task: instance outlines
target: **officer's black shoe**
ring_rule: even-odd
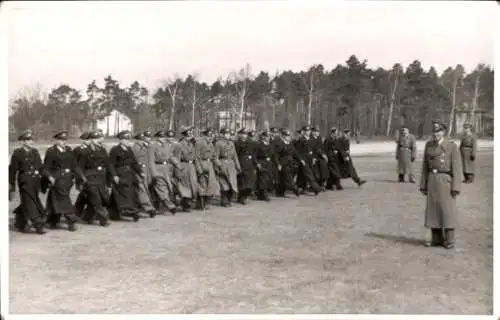
[[[58,227],[58,223],[50,223],[49,226],[50,229],[57,229]]]
[[[36,233],[42,235],[46,233],[46,231],[44,229],[43,225],[40,225],[35,227],[36,231]]]
[[[158,213],[154,210],[151,210],[146,213],[148,214],[150,218],[154,218],[157,214]]]
[[[410,183],[415,184],[416,183],[414,179],[412,178],[410,178],[409,181]]]
[[[140,217],[138,213],[134,214],[132,216],[134,222],[138,222],[140,219]]]
[[[404,182],[404,175],[400,174],[398,177],[398,181],[402,183]]]
[[[76,225],[75,223],[68,223],[68,230],[72,232],[73,232],[77,230]]]
[[[448,249],[452,249],[456,246],[452,243],[445,243],[443,246],[444,248],[450,250]]]
[[[340,183],[336,185],[336,189],[340,191],[340,190],[344,190],[343,186],[342,186]]]
[[[299,189],[297,188],[296,187],[293,191],[296,196],[296,197],[300,197],[300,193],[301,194]]]
[[[172,215],[175,215],[177,211],[177,208],[175,207],[173,207],[169,210]]]
[[[105,220],[99,222],[100,226],[104,227],[108,227],[110,225],[109,221]]]
[[[429,241],[425,243],[425,246],[428,247],[439,247],[443,246],[443,244],[439,242],[431,241]]]
[[[359,187],[360,186],[361,186],[367,182],[366,180],[361,180],[357,183]]]

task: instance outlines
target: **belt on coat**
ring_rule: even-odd
[[[105,169],[101,166],[99,166],[95,167],[85,168],[85,170],[93,170],[102,171]]]
[[[461,148],[473,148],[473,146],[466,145],[462,145]]]
[[[63,173],[61,174],[67,174],[71,172],[71,169],[67,168],[63,168],[65,169],[61,169],[59,170]]]
[[[191,164],[195,161],[191,160],[181,160],[182,163],[189,163]]]
[[[169,163],[166,161],[155,161],[155,164],[160,165],[166,165]]]
[[[138,163],[142,168],[146,168],[146,164],[140,163]]]
[[[252,159],[252,155],[242,155],[241,158],[243,158]]]
[[[269,157],[261,157],[256,159],[261,160],[269,161],[272,159]]]
[[[430,169],[430,171],[429,172],[433,174],[447,174],[451,176],[452,176],[452,173],[449,171],[444,171],[436,169]]]
[[[19,175],[26,175],[37,176],[41,173],[37,170],[30,170],[28,171],[19,171]]]

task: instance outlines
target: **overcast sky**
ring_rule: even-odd
[[[1,16],[8,19],[8,74],[9,94],[14,94],[24,87],[39,82],[46,91],[64,82],[82,91],[95,78],[102,85],[104,77],[110,74],[125,86],[136,80],[150,88],[156,88],[162,81],[175,73],[183,75],[197,71],[201,80],[211,82],[219,76],[242,67],[248,61],[254,74],[263,69],[273,74],[278,70],[299,70],[320,62],[328,70],[346,61],[349,55],[354,53],[361,59],[367,59],[370,67],[389,67],[398,62],[406,66],[417,58],[426,67],[435,66],[439,72],[448,66],[462,63],[468,72],[481,62],[493,65],[495,17],[499,7],[493,2],[396,2],[322,2],[318,1],[246,2],[210,1],[182,2],[79,2],[43,2],[15,2],[3,4]]]

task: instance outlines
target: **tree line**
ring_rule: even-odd
[[[437,119],[449,125],[449,134],[454,135],[459,131],[456,120],[458,116],[473,122],[480,116],[482,120],[481,135],[493,135],[494,69],[482,63],[467,73],[462,65],[450,66],[439,75],[434,67],[425,70],[417,59],[405,68],[397,62],[391,69],[367,67],[367,61],[351,55],[344,63],[327,70],[322,64],[313,65],[309,69],[296,72],[289,70],[272,74],[262,71],[255,75],[248,64],[239,70],[208,84],[199,80],[197,74],[190,74],[185,77],[175,75],[165,80],[159,88],[151,91],[137,81],[127,86],[108,75],[101,87],[94,79],[83,92],[64,83],[46,94],[35,88],[20,91],[16,97],[9,102],[9,126],[10,138],[14,139],[24,130],[33,128],[39,139],[49,138],[55,129],[66,129],[75,137],[82,131],[92,129],[96,120],[116,109],[131,118],[135,130],[176,129],[182,125],[193,125],[198,128],[205,127],[219,128],[218,116],[222,110],[230,116],[229,122],[236,128],[247,125],[252,117],[258,131],[272,126],[288,127],[294,130],[305,124],[315,125],[324,134],[333,126],[350,129],[364,136],[389,136],[403,124],[420,137],[430,133],[432,120]]]

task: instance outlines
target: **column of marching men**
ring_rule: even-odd
[[[19,138],[23,145],[13,151],[9,168],[9,200],[14,194],[17,181],[20,204],[14,209],[16,230],[28,232],[33,226],[38,234],[44,234],[46,226],[57,229],[63,216],[69,231],[76,231],[76,222],[109,226],[109,220],[131,219],[138,222],[144,214],[152,218],[159,214],[175,213],[179,210],[188,212],[192,209],[207,210],[215,197],[220,199],[220,207],[230,207],[235,201],[244,206],[253,195],[257,200],[270,201],[271,196],[284,197],[289,190],[297,197],[307,193],[316,195],[327,190],[343,190],[341,180],[351,178],[359,187],[367,182],[358,176],[350,154],[349,130],[340,131],[333,127],[326,138],[320,137],[318,129],[304,126],[293,139],[291,130],[272,128],[259,134],[242,128],[237,134],[227,129],[221,129],[218,136],[210,129],[203,130],[196,138],[192,127],[181,127],[179,140],[171,130],[160,130],[153,135],[150,131],[140,132],[134,135],[126,130],[116,135],[120,142],[107,151],[103,144],[103,135],[99,132],[89,132],[81,135],[82,144],[72,149],[67,144],[68,133],[64,130],[54,135],[55,144],[48,148],[43,161],[38,150],[34,146],[34,132],[26,131]],[[426,197],[425,226],[431,230],[430,246],[443,246],[449,249],[454,247],[456,219],[456,197],[460,192],[462,182],[468,184],[474,181],[477,139],[467,122],[464,126],[464,135],[459,146],[445,138],[446,125],[434,121],[432,138],[428,141],[423,151],[420,190]],[[404,127],[396,141],[396,153],[398,180],[403,183],[407,175],[410,183],[415,183],[412,165],[416,158],[416,138]],[[74,205],[69,195],[74,185],[79,192]],[[44,208],[39,193],[46,194],[47,200]]]
[[[83,143],[73,149],[67,145],[68,131],[61,131],[54,135],[55,144],[48,148],[42,161],[39,151],[34,146],[34,133],[28,129],[19,138],[23,145],[13,151],[9,168],[9,199],[14,195],[17,180],[20,203],[14,210],[15,218],[14,227],[22,232],[29,232],[33,226],[38,234],[44,234],[47,226],[52,229],[58,228],[63,217],[69,231],[75,231],[78,222],[108,226],[111,220],[131,219],[136,222],[146,215],[153,219],[157,214],[175,213],[179,210],[187,213],[193,209],[207,210],[215,198],[220,198],[220,207],[229,207],[235,202],[244,205],[252,198],[263,201],[271,201],[271,196],[284,197],[288,190],[298,197],[309,192],[316,195],[327,190],[342,190],[341,179],[351,178],[360,186],[366,182],[359,178],[350,157],[349,130],[342,132],[333,127],[328,137],[322,138],[316,128],[304,126],[295,138],[288,128],[279,129],[275,128],[259,133],[242,129],[236,134],[232,130],[222,129],[217,136],[211,129],[204,130],[196,138],[192,127],[182,127],[180,131],[181,136],[178,140],[172,130],[160,130],[153,135],[151,131],[139,132],[134,135],[129,131],[122,131],[117,136],[119,142],[108,151],[103,144],[103,135],[99,131],[83,133],[80,137]],[[76,200],[72,202],[71,191],[74,186],[78,192]],[[47,200],[44,207],[39,194],[46,194]]]

